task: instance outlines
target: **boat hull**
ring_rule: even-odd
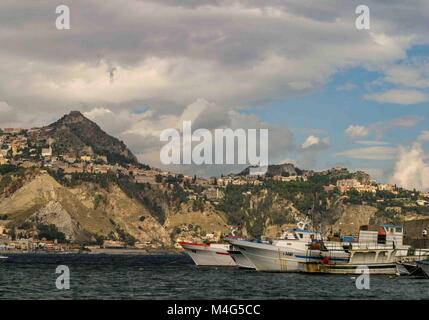
[[[314,272],[318,273],[339,274],[362,274],[363,270],[367,268],[369,274],[376,275],[397,275],[399,272],[395,263],[388,263],[384,264],[370,264],[366,265],[358,264],[340,264],[330,265],[318,264]]]
[[[305,272],[306,268],[305,266],[307,262],[320,260],[320,256],[319,252],[307,252],[310,250],[303,251],[290,249],[282,247],[278,247],[270,244],[258,243],[240,240],[231,240],[230,243],[237,247],[246,258],[252,262],[256,270],[270,272]]]
[[[244,269],[256,269],[253,263],[240,252],[242,251],[236,250],[229,250],[228,252],[233,260],[234,260],[239,268]]]
[[[237,266],[236,262],[232,259],[226,248],[218,247],[211,247],[210,245],[181,243],[181,245],[197,266],[218,266],[233,267]]]

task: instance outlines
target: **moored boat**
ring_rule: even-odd
[[[322,259],[320,263],[311,271],[320,273],[343,274],[357,274],[362,273],[364,269],[370,274],[382,274],[391,275],[398,274],[398,272],[395,255],[396,252],[393,246],[362,243],[354,243],[341,245],[330,243],[324,243],[326,250],[321,252]],[[329,259],[331,256],[337,254],[337,252],[341,252],[347,258],[341,261]]]
[[[403,229],[401,226],[385,224],[378,227],[378,230],[370,230],[360,229],[358,242],[343,243],[337,242],[324,242],[325,250],[320,253],[325,258],[311,270],[314,272],[340,274],[355,274],[362,273],[364,269],[371,274],[399,275],[405,268],[398,268],[398,262],[402,259],[406,259],[411,260],[415,258],[415,253],[411,254],[410,246],[403,245]],[[334,261],[330,260],[330,256],[336,254],[336,252],[342,252],[348,255],[347,261]]]
[[[228,250],[232,249],[229,244],[219,243],[197,243],[181,242],[179,243],[186,252],[192,259],[196,265],[201,266],[225,266],[230,267],[237,266],[236,262],[232,258]]]
[[[255,242],[237,239],[225,239],[235,247],[239,249],[242,254],[253,263],[257,271],[282,272],[308,272],[307,264],[312,263],[319,263],[321,259],[320,251],[322,243],[320,233],[311,231],[301,228],[296,228],[287,231],[278,239],[274,240],[270,243]],[[334,259],[342,259],[341,254]]]

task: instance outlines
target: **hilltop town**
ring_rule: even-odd
[[[352,172],[340,167],[320,172],[300,169],[291,164],[271,165],[264,176],[250,176],[248,168],[237,174],[208,178],[176,174],[140,164],[124,143],[108,135],[79,112],[73,112],[48,127],[26,129],[18,128],[5,128],[0,131],[0,250],[77,250],[83,247],[156,249],[174,247],[180,240],[205,241],[218,240],[224,235],[232,232],[249,237],[274,237],[285,228],[301,220],[311,219],[326,232],[354,234],[361,224],[392,223],[403,223],[407,221],[422,221],[429,216],[429,193],[416,190],[406,190],[391,184],[379,183],[363,172]]]

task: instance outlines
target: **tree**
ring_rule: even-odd
[[[38,231],[38,235],[39,239],[43,239],[44,238],[47,240],[52,240],[50,241],[56,240],[60,243],[62,243],[66,242],[66,238],[64,233],[60,232],[56,226],[56,225],[52,224],[48,225],[39,224],[37,227]]]

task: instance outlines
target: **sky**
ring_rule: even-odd
[[[167,128],[181,128],[184,120],[191,120],[194,128],[220,128],[269,129],[269,163],[291,162],[304,169],[321,170],[342,165],[352,170],[363,170],[379,181],[397,184],[406,188],[429,189],[429,31],[429,1],[374,0],[364,2],[370,8],[370,29],[358,30],[355,25],[357,1],[272,0],[260,1],[193,0],[183,1],[170,0],[60,1],[70,8],[71,30],[58,30],[55,26],[57,1],[1,0],[0,8],[0,127],[31,127],[45,125],[73,110],[79,110],[109,133],[123,140],[138,157],[140,161],[154,166],[187,173],[208,176],[239,170],[242,166],[191,165],[166,167],[160,163],[160,132]]]

